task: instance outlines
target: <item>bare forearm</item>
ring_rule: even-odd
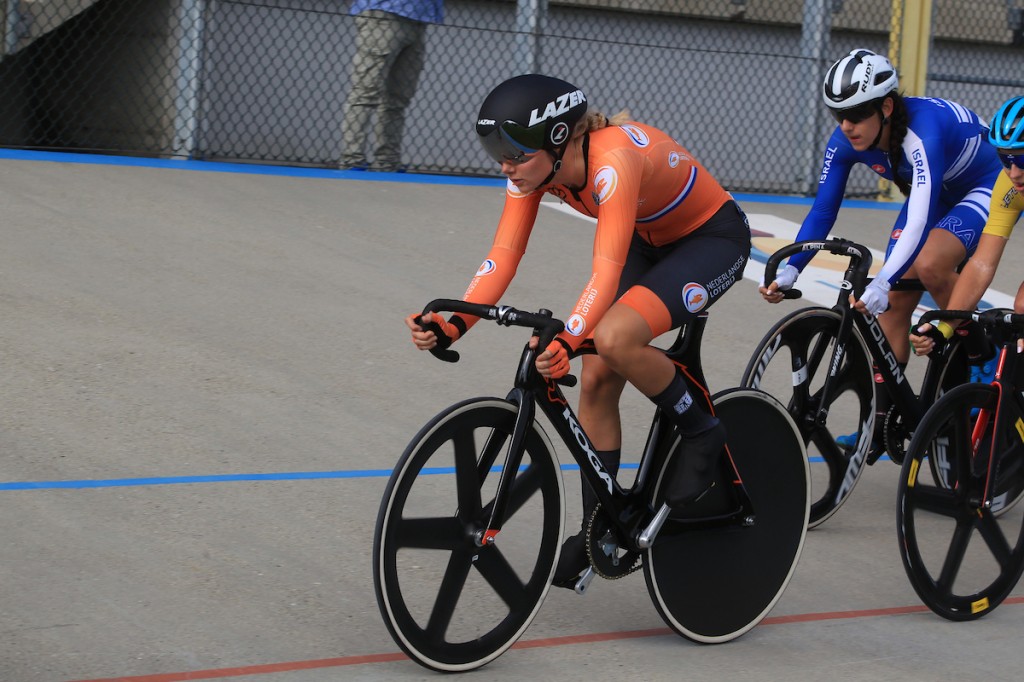
[[[965,266],[958,279],[946,307],[955,310],[974,310],[992,282],[1007,242],[1005,238],[983,233],[976,251]]]

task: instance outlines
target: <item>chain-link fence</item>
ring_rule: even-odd
[[[824,144],[832,124],[820,100],[820,83],[827,65],[852,48],[863,46],[886,54],[901,43],[901,19],[907,0],[447,0],[444,21],[425,26],[426,55],[415,94],[404,115],[401,161],[410,171],[497,175],[472,133],[477,107],[492,86],[515,73],[535,71],[558,76],[583,87],[592,103],[610,114],[627,108],[635,118],[667,130],[688,147],[733,191],[813,193]],[[345,100],[351,90],[357,33],[350,0],[1,0],[4,35],[0,77],[0,146],[338,167],[344,151]],[[930,46],[924,94],[957,100],[988,119],[1002,100],[1024,91],[1022,23],[1024,0],[938,0],[931,15]],[[869,193],[877,187],[877,177],[867,171],[850,179],[849,191]],[[375,133],[369,130],[371,158]]]

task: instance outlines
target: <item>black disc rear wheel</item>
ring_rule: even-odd
[[[801,436],[783,407],[770,395],[751,389],[733,389],[714,396],[715,411],[728,430],[727,454],[723,456],[722,475],[709,493],[679,514],[688,517],[728,514],[737,510],[736,471],[752,504],[752,514],[721,525],[695,529],[690,521],[669,519],[642,560],[648,588],[657,610],[672,629],[691,640],[706,643],[724,642],[742,635],[763,619],[780,598],[794,573],[806,534],[809,505],[808,466]]]

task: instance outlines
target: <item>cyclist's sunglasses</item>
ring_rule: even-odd
[[[532,128],[526,128],[510,120],[497,126],[489,133],[481,138],[481,142],[487,154],[499,164],[509,161],[517,163],[524,161],[526,155],[543,149],[545,126],[539,125]]]
[[[1024,153],[1009,153],[999,152],[998,155],[1002,164],[1005,169],[1010,169],[1011,165],[1015,166],[1020,170],[1024,170]]]
[[[859,123],[874,115],[879,112],[879,108],[876,103],[871,102],[841,110],[829,109],[833,117],[840,125],[845,120],[853,124]]]

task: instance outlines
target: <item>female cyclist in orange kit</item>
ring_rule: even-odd
[[[597,222],[593,247],[593,271],[562,331],[536,360],[538,372],[552,380],[568,373],[570,355],[589,337],[598,353],[582,357],[579,419],[607,470],[614,476],[620,462],[621,428],[618,404],[626,380],[674,418],[683,440],[666,501],[675,508],[693,501],[706,490],[725,440],[725,428],[696,402],[686,379],[663,353],[649,345],[653,339],[705,311],[741,276],[751,248],[748,222],[737,204],[690,152],[661,130],[629,120],[625,113],[610,118],[590,108],[586,94],[573,84],[548,76],[533,74],[512,78],[498,85],[482,103],[475,128],[483,146],[507,178],[505,205],[492,247],[467,289],[464,300],[495,305],[513,278],[535,222],[542,197],[550,193]],[[446,320],[437,315],[405,318],[417,348],[446,347],[466,333],[477,319],[457,314]],[[568,587],[588,564],[583,530],[564,543],[553,583]],[[584,527],[597,502],[593,492],[584,484]]]

